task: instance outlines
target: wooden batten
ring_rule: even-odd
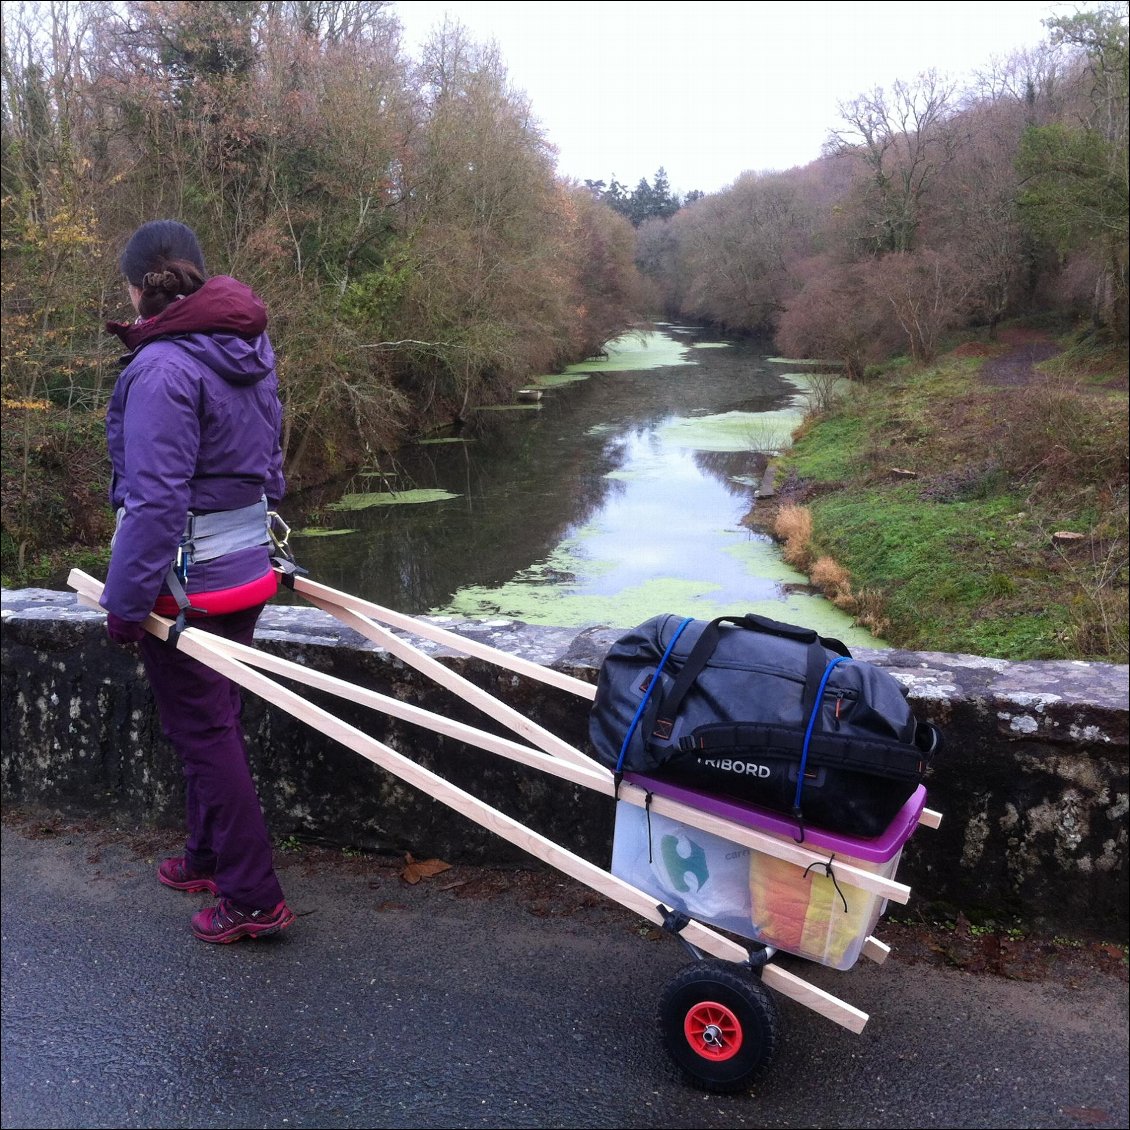
[[[293,578],[293,590],[332,615],[338,616],[338,609],[349,611],[444,645],[462,654],[483,659],[501,667],[592,700],[596,692],[595,686],[551,668],[514,656],[485,644],[471,640],[433,624],[427,623],[299,576]]]
[[[868,936],[864,942],[861,951],[862,955],[876,964],[883,964],[888,958],[891,951],[889,946],[872,936]]]
[[[624,784],[615,792],[611,772],[590,757],[536,725],[423,652],[374,623],[375,619],[462,650],[469,641],[432,625],[421,625],[414,619],[300,577],[295,580],[295,591],[372,641],[378,643],[518,733],[540,749],[595,773],[597,777],[575,781],[643,808],[650,803],[654,810],[684,823],[803,867],[829,864],[829,854],[783,842],[756,829],[707,814],[701,810],[667,798],[651,797],[635,786]],[[596,691],[591,685],[484,645],[475,644],[473,653],[486,660],[591,698]],[[838,880],[904,905],[912,893],[908,886],[837,859],[832,864]],[[926,808],[918,818],[925,827],[938,828],[942,815]],[[517,750],[498,747],[493,751],[531,765]],[[486,749],[482,741],[468,736],[470,742]],[[553,766],[543,763],[539,767],[555,773]]]
[[[399,651],[406,662],[419,664],[424,672],[532,740],[545,741],[550,750],[541,752],[279,657],[211,636],[213,651],[221,651],[238,661],[369,707],[442,734],[642,808],[651,807],[656,813],[800,867],[830,867],[839,882],[905,905],[912,892],[907,885],[850,864],[830,854],[772,836],[752,827],[722,818],[676,800],[648,794],[638,786],[623,781],[617,793],[611,771],[550,734],[424,654],[394,636],[386,642],[382,628],[342,608],[342,621]],[[166,638],[166,626],[154,633]],[[150,618],[163,625],[169,623],[156,616]],[[72,578],[71,585],[84,594]]]
[[[591,767],[595,765],[592,759],[469,681],[361,613],[342,607],[315,594],[307,594],[307,599],[324,610],[335,609],[333,614],[345,624],[428,676],[436,682],[486,713],[546,752],[582,766]]]

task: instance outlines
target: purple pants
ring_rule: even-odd
[[[193,871],[213,876],[220,894],[249,909],[273,909],[284,897],[273,867],[272,847],[249,766],[241,724],[242,706],[239,687],[231,680],[148,633],[140,643],[142,658],[157,703],[162,729],[182,760],[186,786],[186,862]],[[242,611],[194,619],[189,626],[247,645],[252,643],[255,625],[263,604]]]

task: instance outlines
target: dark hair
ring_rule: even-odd
[[[193,293],[203,285],[207,278],[203,255],[195,233],[183,223],[171,220],[158,220],[144,224],[134,232],[120,258],[120,266],[128,281],[143,291],[137,310],[142,317],[151,317],[161,312],[178,297]]]
[[[142,292],[138,304],[138,313],[146,319],[160,313],[178,297],[194,293],[202,287],[206,278],[194,264],[182,260],[166,262],[163,267],[144,274],[140,288]]]

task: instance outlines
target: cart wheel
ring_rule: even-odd
[[[702,961],[683,968],[665,988],[659,1004],[659,1026],[667,1050],[685,1078],[697,1088],[718,1093],[734,1093],[748,1089],[769,1067],[778,1049],[780,1030],[778,1010],[771,994],[754,976],[722,961]]]

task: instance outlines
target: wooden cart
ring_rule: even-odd
[[[591,684],[296,575],[287,580],[303,598],[495,719],[524,741],[498,736],[274,655],[188,627],[177,638],[177,648],[547,864],[673,933],[694,959],[664,988],[659,1007],[660,1029],[670,1056],[690,1084],[714,1092],[746,1090],[767,1070],[777,1050],[779,1026],[773,992],[782,995],[853,1032],[863,1031],[868,1015],[773,962],[777,949],[754,938],[736,940],[732,930],[721,931],[657,901],[655,896],[588,861],[487,804],[274,680],[273,675],[358,703],[603,794],[621,805],[633,806],[793,867],[806,879],[815,869],[833,882],[837,891],[856,891],[871,904],[907,903],[911,890],[893,878],[824,851],[710,812],[628,778],[617,786],[610,770],[451,670],[392,630],[429,640],[592,701],[596,688]],[[77,569],[68,578],[83,604],[98,609],[102,583]],[[861,956],[882,964],[890,949],[868,933],[856,947]],[[162,640],[169,637],[172,621],[150,614],[145,629]],[[941,816],[922,807],[917,819],[936,828]]]

